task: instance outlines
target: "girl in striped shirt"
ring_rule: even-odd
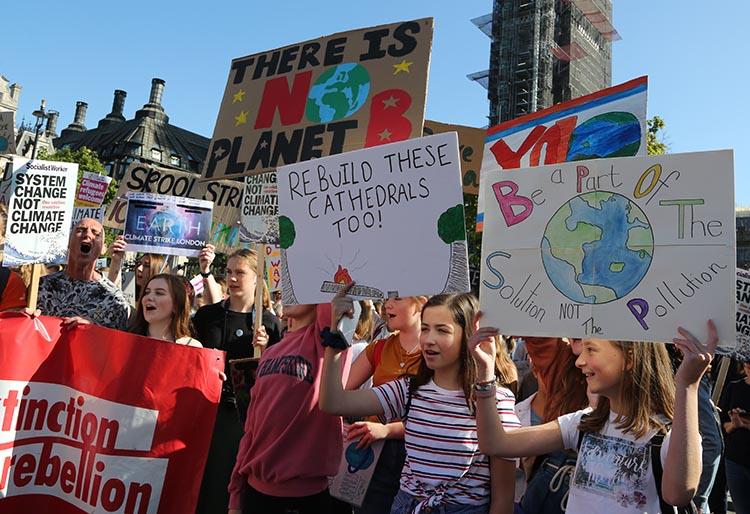
[[[433,296],[423,307],[420,340],[422,358],[417,376],[388,382],[371,390],[343,390],[340,378],[340,350],[328,347],[325,354],[319,403],[321,410],[345,416],[382,415],[385,421],[404,419],[407,458],[401,473],[400,489],[391,509],[392,514],[429,512],[445,514],[495,514],[512,512],[514,491],[514,461],[487,457],[479,452],[476,427],[474,387],[476,368],[473,356],[468,350],[467,341],[474,329],[473,321],[478,309],[478,301],[469,293]],[[496,387],[496,412],[505,429],[518,428],[520,424],[514,412],[514,396],[506,387]],[[352,313],[352,299],[345,295],[348,288],[337,295],[333,302],[332,327],[336,327],[341,317]],[[505,353],[498,355],[495,367],[502,386],[511,380],[513,364]]]

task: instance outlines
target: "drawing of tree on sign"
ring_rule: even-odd
[[[450,246],[449,273],[442,293],[459,292],[468,292],[470,288],[468,277],[468,268],[464,213],[463,205],[458,204],[443,212],[440,216],[437,223],[438,235],[442,241]]]
[[[282,302],[287,305],[295,305],[299,303],[296,298],[288,267],[286,250],[292,246],[296,237],[296,232],[294,224],[291,219],[283,215],[279,215],[279,243],[281,250]]]

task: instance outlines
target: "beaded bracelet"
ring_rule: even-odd
[[[476,397],[481,398],[494,396],[496,391],[496,378],[488,381],[478,382],[474,383],[474,388]]]

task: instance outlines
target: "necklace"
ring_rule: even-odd
[[[406,356],[413,354],[418,347],[419,345],[419,341],[417,341],[413,347],[409,350],[404,350],[403,346],[402,346],[399,341],[399,352],[401,357],[401,361],[399,362],[400,368],[404,368],[405,364],[404,351],[406,351]]]

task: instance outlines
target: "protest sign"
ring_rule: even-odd
[[[0,315],[0,420],[0,509],[4,514],[106,512],[163,514],[195,511],[222,384],[218,373],[224,369],[223,352],[168,343],[92,325],[80,326],[61,335],[59,318],[40,317],[35,320],[20,313],[4,313]],[[180,369],[181,373],[168,373],[167,369]]]
[[[126,196],[128,192],[147,192],[207,200],[214,203],[213,220],[209,240],[216,248],[217,252],[227,253],[241,246],[239,239],[239,220],[243,189],[243,183],[236,181],[226,180],[207,182],[200,182],[200,177],[193,173],[164,169],[142,163],[133,163],[127,169],[121,182],[115,199],[110,203],[105,216],[105,226],[122,230],[124,226],[127,201]]]
[[[714,319],[722,346],[734,346],[734,303],[735,253],[733,159],[731,151],[710,152],[594,160],[507,171],[486,184],[487,206],[482,246],[480,299],[485,316],[483,324],[500,327],[506,334],[524,336],[595,337],[624,340],[671,341],[680,325],[702,338],[706,332],[705,320]],[[706,180],[706,170],[711,170],[711,180]]]
[[[129,193],[124,235],[129,251],[196,257],[202,248],[206,246],[211,226],[212,202],[208,201],[147,193]]]
[[[750,360],[750,272],[741,269],[737,269],[736,286],[736,333],[737,341],[736,354],[738,358],[746,361]]]
[[[598,158],[636,156],[647,155],[647,128],[646,124],[647,80],[646,76],[565,102],[500,124],[487,130],[480,177],[480,191],[487,191],[483,181],[497,180],[503,170]],[[482,232],[485,200],[480,192],[478,200],[477,231]]]
[[[279,245],[275,244],[264,245],[266,263],[265,267],[266,273],[266,279],[269,292],[281,291],[281,249]]]
[[[357,448],[359,441],[350,442],[345,440],[338,473],[333,479],[330,486],[330,494],[339,499],[356,506],[361,507],[384,445],[384,440],[379,440],[363,448]]]
[[[15,145],[14,116],[14,112],[10,111],[0,112],[0,154],[14,154],[16,150]]]
[[[98,221],[103,224],[105,212],[105,207],[74,207],[71,223],[71,227],[75,226],[78,222],[85,218],[89,218],[94,219]]]
[[[245,178],[245,190],[243,195],[241,216],[240,237],[241,242],[272,244],[278,243],[278,220],[277,177],[276,171]]]
[[[458,125],[451,125],[425,119],[423,131],[424,135],[430,135],[449,132],[457,132],[459,143],[459,153],[461,161],[463,192],[466,194],[478,195],[479,180],[486,130],[482,129]]]
[[[104,200],[108,188],[112,178],[108,176],[89,172],[84,172],[76,194],[75,201],[75,206],[100,207]]]
[[[3,266],[18,266],[26,264],[53,262],[66,257],[77,177],[78,164],[14,158],[12,183],[7,220],[5,249]]]
[[[394,295],[408,296],[446,292],[464,292],[469,290],[466,240],[457,138],[455,132],[414,139],[279,168],[280,243],[282,255],[282,291],[284,304],[312,304],[328,302],[344,283],[354,280],[358,284],[351,290],[352,296],[381,299]]]
[[[279,166],[421,136],[433,26],[432,17],[340,33],[233,60],[202,175],[206,179],[251,175],[275,169]]]

